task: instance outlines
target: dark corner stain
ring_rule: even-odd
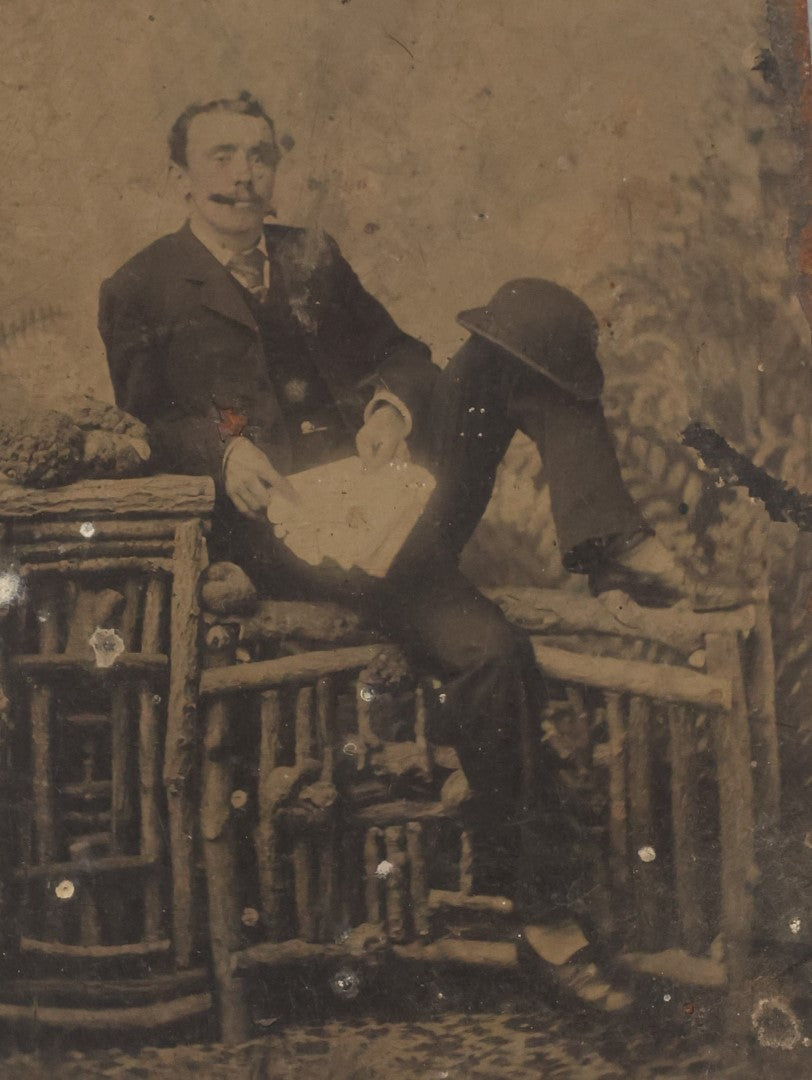
[[[812,497],[776,478],[754,464],[744,455],[733,449],[725,439],[711,428],[699,422],[691,422],[682,433],[682,442],[696,450],[707,467],[717,470],[725,483],[744,486],[750,495],[761,501],[773,521],[794,523],[802,532],[812,531]]]

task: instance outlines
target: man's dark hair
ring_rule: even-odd
[[[235,98],[224,98],[203,102],[195,102],[188,106],[172,125],[168,138],[170,161],[182,167],[188,166],[187,154],[188,134],[189,127],[194,118],[199,115],[221,110],[243,115],[258,117],[266,122],[276,143],[274,123],[258,99],[245,89]]]

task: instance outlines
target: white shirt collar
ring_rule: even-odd
[[[190,220],[190,227],[193,234],[222,265],[226,266],[231,259],[236,253],[224,246],[222,242],[205,222],[193,216]],[[252,250],[256,247],[268,259],[267,243],[265,233],[263,228],[257,243],[247,250]]]

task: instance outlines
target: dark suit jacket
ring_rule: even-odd
[[[218,426],[224,410],[231,409],[247,418],[245,432],[283,473],[290,466],[290,446],[257,325],[243,293],[230,274],[185,225],[179,232],[162,237],[130,260],[101,286],[99,327],[106,349],[117,404],[146,423],[152,435],[156,466],[167,471],[211,475],[219,486],[224,442]],[[401,331],[380,303],[366,292],[331,237],[284,226],[266,226],[272,289],[281,289],[292,315],[301,328],[310,358],[329,388],[349,430],[354,433],[362,421],[363,408],[376,386],[388,389],[408,406],[413,416],[413,445],[421,445],[434,381],[439,373],[426,346]]]

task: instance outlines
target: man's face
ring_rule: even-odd
[[[226,240],[259,231],[270,207],[279,153],[272,132],[262,117],[249,116],[222,110],[197,115],[191,122],[188,132],[186,167],[175,166],[174,170],[192,210]]]

